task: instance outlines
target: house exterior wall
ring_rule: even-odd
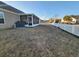
[[[71,18],[74,20],[72,20],[74,24],[79,24],[79,19],[77,19],[73,17]]]
[[[4,14],[4,24],[0,24],[0,28],[11,28],[15,23],[15,22],[20,20],[20,16],[16,14],[11,13],[6,11],[0,10],[0,12],[3,12]]]
[[[72,22],[71,23],[75,24],[77,22],[75,18],[72,17]]]

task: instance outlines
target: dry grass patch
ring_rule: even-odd
[[[15,29],[7,30],[0,31],[0,56],[12,56],[10,57],[15,56],[31,56],[29,57],[34,56],[40,56],[38,57],[42,56],[45,57],[43,56],[47,57],[48,55],[48,57],[53,56],[51,57],[56,56],[79,56],[79,38],[76,37],[61,30],[55,27],[48,25],[40,25],[40,26],[32,28],[19,28]]]

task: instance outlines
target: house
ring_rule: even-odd
[[[27,14],[9,5],[7,5],[7,4],[0,1],[0,28],[7,28],[16,27],[20,27],[25,26],[25,27],[29,26],[27,27],[32,26],[30,27],[35,26],[39,25],[40,21],[40,18],[33,14]],[[24,23],[24,24],[23,25],[23,23]]]
[[[74,23],[79,24],[79,15],[71,15],[72,18]]]
[[[53,23],[61,23],[61,20],[63,19],[59,18],[55,18],[55,20],[53,17],[52,22]]]
[[[50,18],[48,21],[48,23],[61,23],[61,20],[63,19],[59,18]]]
[[[56,23],[61,23],[61,19],[59,18],[58,18],[53,21]]]
[[[70,15],[66,17],[70,17],[66,20],[62,19],[61,23],[62,21],[62,23],[71,24],[79,24],[79,15]],[[71,20],[70,21],[70,19],[71,19]]]

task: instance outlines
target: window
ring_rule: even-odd
[[[0,12],[0,24],[4,24],[4,13],[2,12]]]

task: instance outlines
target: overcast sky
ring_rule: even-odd
[[[48,19],[52,17],[52,18],[56,16],[56,17],[61,18],[65,15],[79,15],[79,2],[71,2],[67,1],[69,2],[65,1],[61,2],[63,1],[49,1],[51,2],[47,1],[37,1],[39,2],[32,1],[28,2],[30,1],[3,1],[6,3],[16,8],[25,12],[26,13],[33,13],[37,15],[39,17],[44,20]]]

